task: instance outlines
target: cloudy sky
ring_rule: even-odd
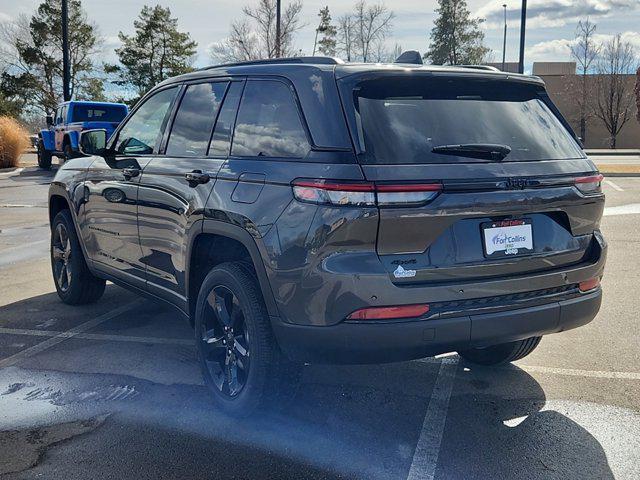
[[[588,16],[598,25],[598,32],[602,39],[620,32],[640,50],[640,0],[528,0],[527,63],[534,61],[562,61],[570,59],[568,43],[572,38],[577,21]],[[227,35],[229,23],[241,15],[241,7],[255,0],[147,0],[83,0],[83,5],[105,39],[104,59],[113,60],[113,50],[118,44],[117,35],[120,30],[128,34],[133,30],[132,22],[143,5],[158,3],[170,7],[174,15],[178,17],[180,28],[189,32],[199,45],[197,65],[202,66],[210,63],[206,48],[213,42],[219,41]],[[428,35],[435,17],[436,0],[385,0],[386,5],[396,13],[392,36],[389,40],[390,48],[397,42],[404,49],[427,50]],[[502,58],[502,41],[503,3],[507,4],[508,20],[507,61],[516,61],[518,54],[520,6],[522,0],[467,0],[472,13],[487,20],[484,26],[487,45],[493,49],[496,62]],[[296,37],[296,46],[309,54],[313,46],[314,29],[317,25],[317,12],[323,5],[328,5],[334,18],[350,9],[353,0],[304,0],[303,19],[306,26]],[[40,0],[0,0],[0,20],[9,20],[21,14],[32,14]]]

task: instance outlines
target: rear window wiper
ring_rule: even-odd
[[[497,144],[454,144],[452,145],[444,145],[433,147],[431,151],[434,153],[446,155],[454,155],[466,157],[483,159],[495,161],[501,161],[512,151],[511,147],[507,145]]]

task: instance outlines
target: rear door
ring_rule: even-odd
[[[229,78],[185,85],[171,128],[168,132],[160,155],[156,155],[146,166],[140,180],[139,201],[139,234],[149,291],[180,303],[186,302],[186,283],[185,278],[189,232],[195,222],[202,219],[205,205],[215,183],[217,173],[228,154],[228,150],[213,148],[209,157],[209,147],[224,97],[231,104],[236,103],[243,82],[232,82]]]
[[[377,244],[378,254],[395,282],[404,283],[457,280],[521,274],[587,261],[590,257],[594,230],[598,228],[604,200],[600,193],[594,165],[588,160],[559,117],[555,115],[542,86],[479,76],[396,75],[376,76],[361,80],[349,78],[342,81],[342,95],[359,151],[359,158],[366,178],[376,184],[380,216]]]

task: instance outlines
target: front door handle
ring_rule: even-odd
[[[126,180],[129,180],[140,175],[141,171],[139,168],[135,168],[129,167],[123,169],[122,172],[123,175]]]
[[[210,178],[209,174],[197,170],[195,171],[185,173],[185,178],[189,184],[190,187],[195,187],[200,184],[205,184],[209,182]]]

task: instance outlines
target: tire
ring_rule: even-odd
[[[54,281],[58,295],[63,302],[70,305],[78,305],[96,302],[104,294],[106,281],[92,275],[88,268],[78,239],[70,212],[62,209],[55,217],[52,223],[51,244],[51,264]]]
[[[523,358],[530,354],[538,345],[542,337],[531,337],[523,340],[495,345],[485,348],[476,348],[457,352],[466,361],[480,365],[489,366],[509,363]]]
[[[211,398],[220,409],[229,414],[241,417],[249,416],[261,407],[267,407],[273,402],[279,403],[295,394],[298,378],[296,366],[284,358],[276,343],[262,296],[253,273],[239,261],[221,264],[212,269],[203,280],[197,300],[194,326],[197,354],[205,383],[211,392]]]
[[[38,167],[45,169],[50,169],[52,161],[52,157],[51,153],[45,149],[44,143],[41,138],[38,142],[37,153]]]

